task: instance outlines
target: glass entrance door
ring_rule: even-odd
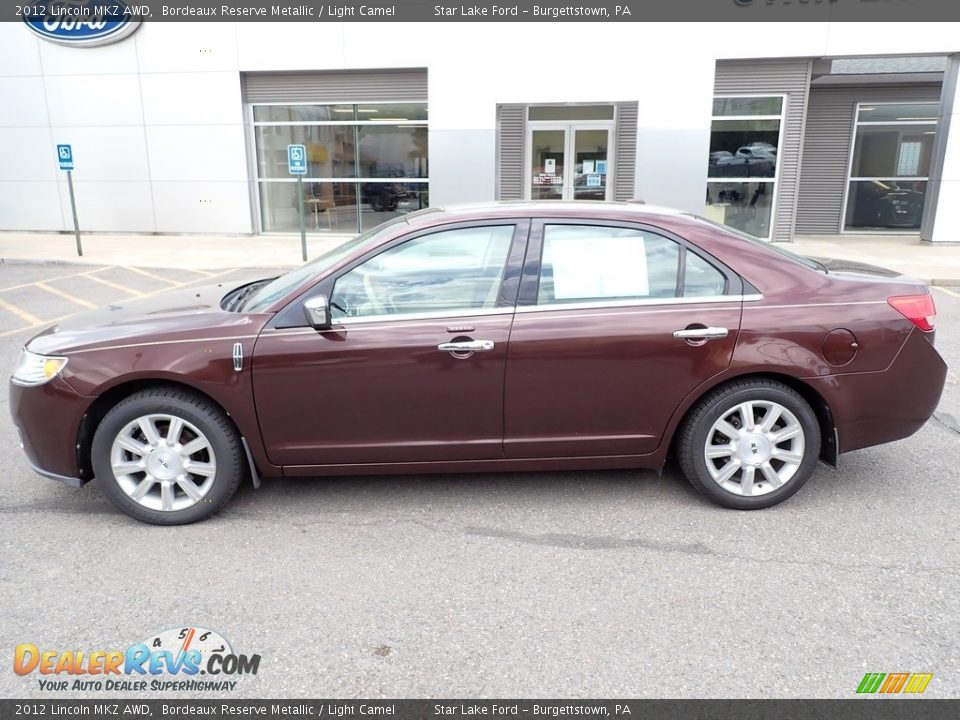
[[[530,200],[560,200],[565,199],[567,129],[562,127],[554,129],[531,129],[528,145],[531,165],[530,174]]]
[[[611,128],[597,125],[567,124],[538,125],[531,127],[528,134],[529,196],[531,200],[609,200],[611,167],[609,161]]]

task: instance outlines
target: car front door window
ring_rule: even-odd
[[[337,280],[332,294],[331,305],[335,321],[350,318],[401,317],[411,314],[479,312],[496,306],[514,229],[514,225],[496,225],[454,229],[421,236],[388,249],[347,272]]]

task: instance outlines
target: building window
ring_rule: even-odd
[[[291,232],[299,230],[297,182],[287,171],[287,144],[303,144],[307,147],[308,173],[303,179],[306,225],[310,232],[358,233],[398,215],[429,206],[427,107],[426,103],[366,103],[351,104],[256,105],[252,107],[257,179],[262,230],[266,232]]]
[[[929,176],[930,162],[937,130],[938,103],[861,103],[857,108],[854,143],[851,156],[844,230],[849,231],[918,231],[921,223]]]
[[[771,234],[785,100],[779,96],[717,97],[714,101],[709,153],[705,216],[713,220],[761,238],[769,238]]]

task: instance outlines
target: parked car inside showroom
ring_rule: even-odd
[[[719,506],[760,509],[787,500],[807,481],[819,460],[835,465],[839,454],[911,436],[931,417],[943,388],[947,368],[934,347],[935,303],[924,284],[882,269],[809,260],[690,214],[635,203],[524,203],[418,211],[390,221],[279,277],[210,286],[72,316],[28,341],[10,380],[11,411],[28,460],[39,473],[78,487],[95,478],[100,490],[125,513],[149,523],[180,524],[199,520],[224,507],[246,475],[257,484],[265,477],[614,468],[661,468],[673,456],[694,487]]]
[[[922,219],[925,197],[924,193],[906,187],[900,188],[895,181],[886,182],[875,180],[853,184],[855,191],[850,199],[850,225],[854,227],[875,228],[920,228]]]

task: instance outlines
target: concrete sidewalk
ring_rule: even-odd
[[[796,237],[796,242],[780,245],[797,254],[808,256],[846,259],[886,267],[935,285],[960,285],[960,245],[935,246],[921,243],[917,236],[889,235],[812,235]]]
[[[99,234],[81,235],[85,255],[78,258],[73,234],[0,232],[0,262],[76,263],[207,270],[246,267],[292,267],[301,264],[300,238],[296,235],[229,236],[219,235],[199,235]],[[934,246],[921,244],[915,236],[845,235],[841,236],[803,236],[783,247],[802,255],[848,259],[891,268],[933,284],[960,285],[960,245]],[[348,239],[348,235],[321,234],[307,236],[308,257],[313,258]]]
[[[215,235],[99,234],[82,234],[83,257],[77,255],[75,235],[65,233],[34,233],[0,232],[0,263],[28,262],[45,263],[73,263],[103,265],[132,265],[148,268],[174,268],[208,270],[245,267],[294,267],[302,264],[300,235],[265,235],[261,236]],[[308,260],[314,258],[348,239],[351,235],[307,235]]]

